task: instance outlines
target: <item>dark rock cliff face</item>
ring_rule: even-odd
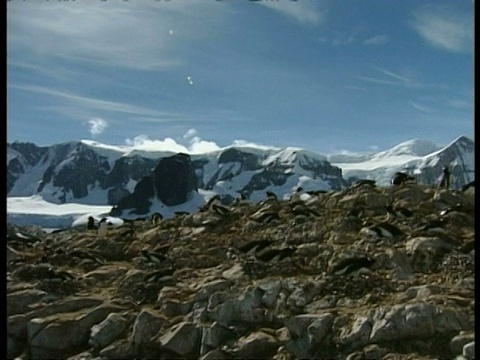
[[[181,204],[187,201],[188,194],[192,191],[197,191],[197,181],[193,164],[189,155],[180,153],[173,156],[161,159],[154,171],[153,175],[154,181],[154,186],[157,196],[165,205],[170,206]]]
[[[151,175],[153,169],[158,161],[151,159],[143,158],[137,155],[130,157],[123,157],[115,161],[112,171],[106,175],[105,180],[102,184],[102,188],[104,189],[117,186],[121,187],[126,185],[130,179],[137,181],[141,180],[143,177]]]
[[[120,215],[123,210],[129,209],[131,214],[145,214],[149,212],[149,208],[152,204],[150,200],[155,196],[167,206],[172,206],[184,203],[188,199],[188,195],[193,191],[197,191],[197,180],[194,167],[189,155],[180,153],[173,156],[161,159],[151,175],[146,176],[139,181],[136,186],[133,193],[126,196],[119,200],[117,206],[112,210],[111,215],[116,216]]]

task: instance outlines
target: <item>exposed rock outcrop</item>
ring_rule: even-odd
[[[302,203],[317,215],[300,215],[288,201],[281,200],[243,205],[224,205],[228,211],[219,213],[209,208],[197,213],[161,220],[156,226],[144,221],[109,229],[106,239],[98,239],[95,231],[74,228],[47,235],[34,228],[9,227],[7,233],[7,354],[9,358],[127,359],[134,358],[236,359],[241,358],[295,359],[302,358],[349,359],[416,359],[423,360],[463,358],[472,359],[474,355],[474,276],[474,203],[471,194],[410,184],[397,187],[362,186],[312,195]],[[388,206],[409,208],[409,216],[394,215]],[[144,254],[156,254],[156,261]]]

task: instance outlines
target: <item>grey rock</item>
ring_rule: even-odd
[[[7,333],[18,339],[27,339],[27,325],[30,320],[34,318],[41,318],[56,314],[77,311],[81,309],[94,307],[102,304],[103,300],[96,297],[73,297],[75,298],[68,299],[47,305],[39,309],[28,312],[25,314],[20,314],[8,317],[7,322]]]
[[[434,324],[434,319],[437,310],[435,306],[428,304],[421,303],[417,304],[397,305],[390,308],[383,307],[375,311],[372,319],[373,325],[370,337],[371,342],[391,341],[404,339],[423,338],[427,338],[433,335],[435,331]]]
[[[7,335],[7,344],[6,348],[7,356],[8,359],[13,359],[19,356],[23,353],[27,346],[27,344],[25,341],[21,341],[12,337]]]
[[[120,308],[108,305],[101,305],[93,309],[89,309],[73,313],[66,313],[53,315],[43,318],[34,318],[29,321],[27,327],[29,342],[32,348],[40,348],[56,350],[63,350],[87,345],[88,343],[91,327],[104,319],[112,312],[121,310]],[[61,356],[59,352],[56,356]]]
[[[89,342],[89,345],[96,349],[102,349],[109,345],[119,337],[122,335],[126,328],[128,323],[126,319],[122,315],[118,313],[110,313],[104,320],[98,324],[92,326],[91,331]]]
[[[372,326],[371,319],[366,316],[357,316],[354,321],[351,329],[345,328],[343,330],[339,337],[339,341],[341,344],[349,346],[349,348],[354,349],[361,348],[369,343],[370,335],[372,331]]]
[[[272,336],[262,331],[258,331],[250,334],[239,339],[238,340],[232,352],[233,358],[269,358],[275,354],[277,349],[279,345],[278,341]]]
[[[219,279],[212,281],[203,285],[202,287],[197,293],[194,300],[198,302],[198,301],[202,301],[207,300],[210,295],[218,291],[222,291],[228,289],[231,285],[232,283],[230,281],[222,279]]]
[[[134,345],[141,345],[150,342],[151,338],[160,332],[164,328],[168,326],[169,322],[166,318],[159,314],[155,314],[145,309],[140,312],[135,320],[133,327],[132,341]]]
[[[199,355],[201,335],[199,330],[194,323],[188,322],[181,322],[168,329],[166,333],[159,338],[160,343],[163,348],[170,350],[182,356],[188,355],[192,353]]]
[[[213,349],[221,346],[227,339],[231,339],[235,334],[232,328],[224,326],[215,321],[211,326],[207,326],[203,327],[201,342],[201,350],[200,352],[202,355]]]
[[[475,338],[475,334],[473,333],[463,333],[454,337],[450,342],[449,346],[452,353],[453,354],[462,354],[463,348],[465,344],[472,342]]]
[[[47,294],[46,292],[41,290],[35,289],[26,289],[24,290],[18,291],[7,295],[7,316],[24,313],[33,310],[28,306],[34,303],[41,301]]]
[[[100,351],[99,354],[103,359],[124,359],[126,360],[135,358],[135,353],[133,349],[133,345],[131,339],[125,338],[124,339],[120,339],[114,342]]]
[[[464,345],[463,348],[462,355],[466,357],[468,359],[475,359],[475,342],[473,341]]]
[[[199,358],[199,360],[214,360],[231,359],[231,357],[220,349],[215,349],[208,352]]]

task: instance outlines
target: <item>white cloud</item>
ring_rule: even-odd
[[[324,16],[317,9],[314,2],[309,2],[301,1],[303,2],[293,1],[280,1],[276,2],[268,1],[263,1],[256,3],[264,6],[281,13],[303,24],[318,25],[324,20]]]
[[[364,40],[364,44],[369,45],[380,45],[384,44],[388,42],[388,36],[386,35],[377,35]]]
[[[409,104],[414,108],[422,112],[429,113],[435,112],[434,111],[434,109],[426,105],[417,103],[417,102],[410,101]]]
[[[93,137],[99,135],[104,132],[108,125],[106,121],[100,118],[94,118],[87,121],[87,124],[89,128],[89,131]]]
[[[191,0],[187,1],[172,1],[168,3],[149,1],[80,1],[64,3],[60,2],[9,2],[7,10],[7,40],[9,57],[12,62],[28,59],[37,63],[41,61],[46,64],[51,64],[52,59],[64,59],[101,64],[110,67],[114,66],[146,70],[161,70],[183,64],[182,49],[192,42],[216,32],[225,19],[224,7],[217,6],[212,2]]]
[[[192,128],[188,130],[183,136],[184,139],[188,139],[193,137],[197,135],[197,130],[193,128]]]
[[[471,51],[473,48],[473,15],[460,14],[453,8],[429,6],[425,6],[413,13],[413,27],[423,39],[433,46],[452,52],[458,52]]]
[[[165,121],[179,120],[175,117],[179,114],[170,113],[124,103],[102,100],[71,94],[66,92],[45,87],[30,85],[25,85],[9,84],[9,87],[21,90],[39,93],[57,97],[67,101],[67,103],[73,104],[74,109],[80,108],[85,109],[98,111],[98,110],[115,112],[128,114],[131,115],[138,115],[153,118],[158,122]]]

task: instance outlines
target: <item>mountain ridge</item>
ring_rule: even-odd
[[[300,147],[256,147],[252,145],[233,145],[214,151],[198,154],[185,154],[191,161],[196,180],[196,192],[206,200],[217,193],[230,202],[243,193],[251,203],[264,200],[266,191],[273,191],[279,198],[286,199],[300,186],[305,191],[323,190],[327,191],[344,189],[359,179],[371,179],[382,185],[388,185],[391,177],[396,171],[406,171],[414,175],[420,183],[435,186],[444,166],[451,167],[453,179],[452,188],[459,188],[474,179],[474,142],[462,134],[442,148],[430,141],[414,139],[403,142],[389,149],[368,155],[368,160],[342,163],[331,162],[332,156],[319,154]],[[34,144],[17,142],[7,143],[7,197],[26,197],[36,195],[42,196],[46,201],[59,204],[73,202],[83,204],[116,206],[123,197],[131,195],[140,181],[153,173],[161,159],[175,156],[176,152],[139,150],[132,147],[108,145],[88,140],[81,140],[55,144],[49,147],[41,147]],[[185,194],[179,197],[193,198]]]

